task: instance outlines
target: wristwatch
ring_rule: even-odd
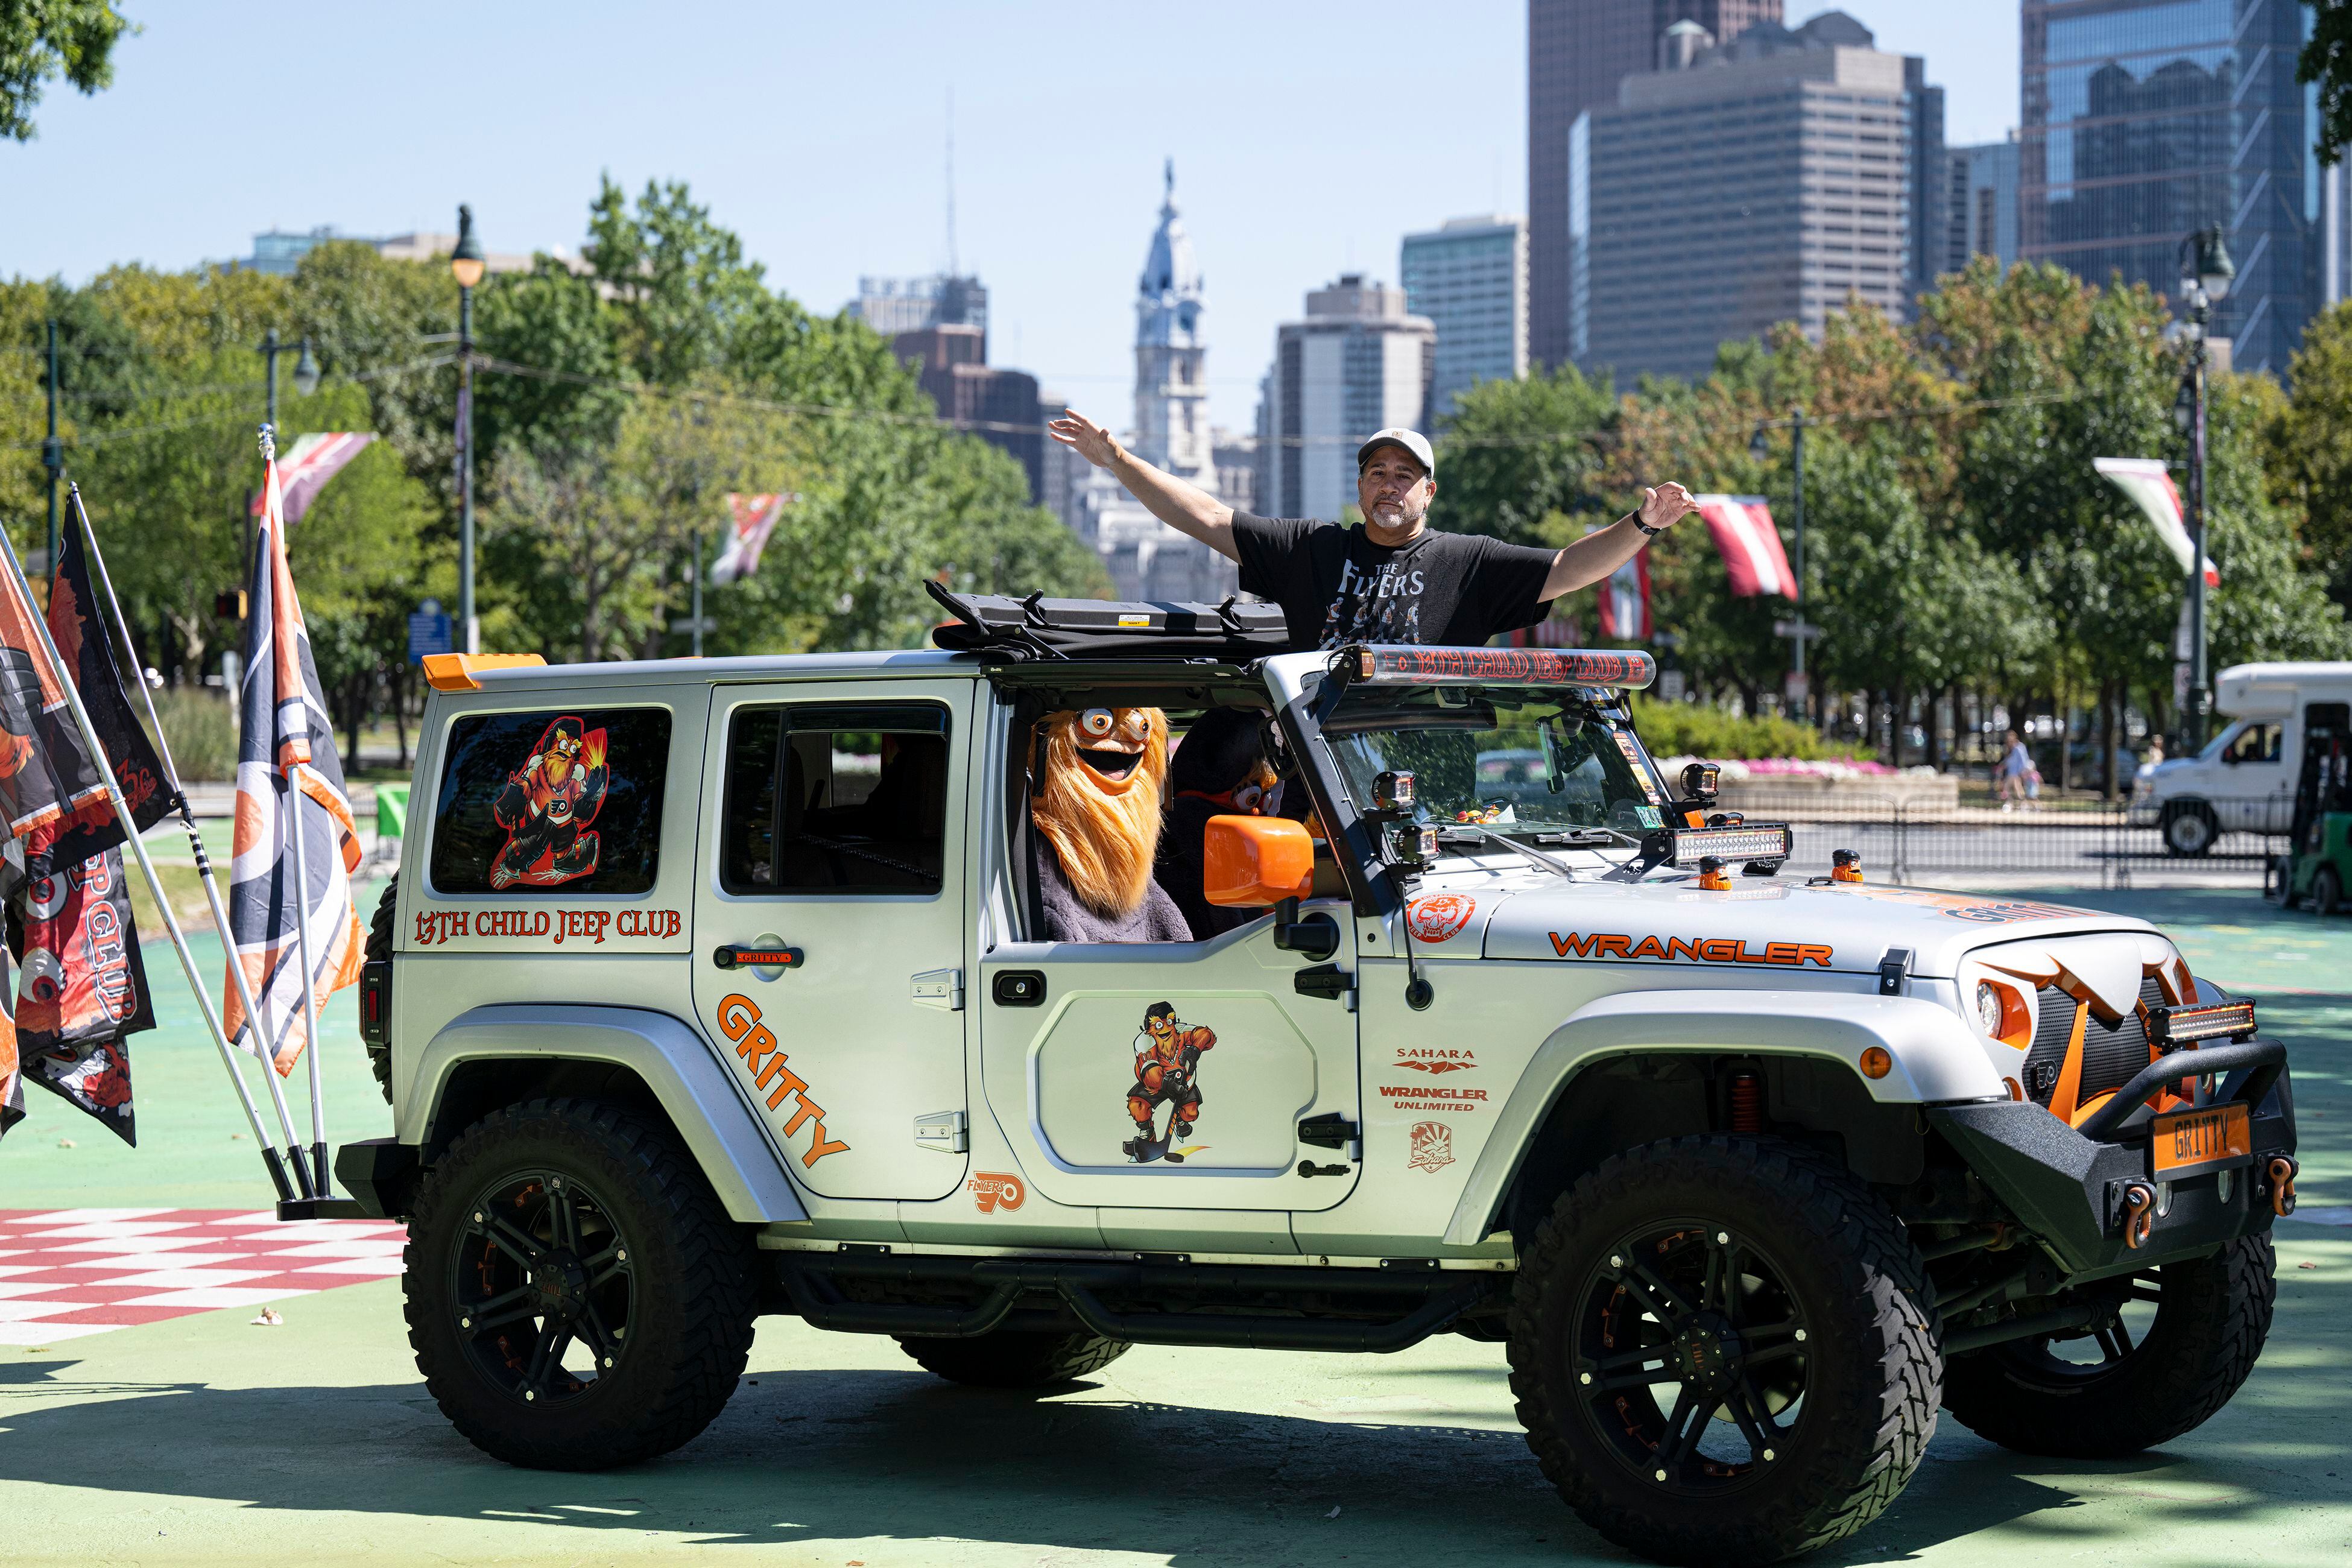
[[[1648,538],[1654,538],[1664,531],[1664,527],[1654,527],[1642,521],[1638,514],[1633,514],[1633,521],[1637,530]]]

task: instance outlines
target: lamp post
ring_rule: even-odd
[[[313,355],[310,340],[306,337],[296,345],[283,344],[276,329],[269,329],[258,351],[265,357],[267,421],[274,431],[278,426],[278,359],[282,353],[299,351],[292,379],[297,392],[306,397],[315,392],[320,379],[320,368]]]
[[[458,475],[460,511],[459,619],[465,652],[480,652],[476,605],[476,534],[474,507],[474,456],[472,447],[472,293],[486,270],[484,253],[475,235],[469,204],[458,207],[459,233],[449,266],[460,289],[458,339],[460,377],[457,411]]]
[[[2191,547],[2188,586],[2190,634],[2190,669],[2183,715],[2189,749],[2200,751],[2205,742],[2208,668],[2204,531],[2207,429],[2208,326],[2212,307],[2227,297],[2236,271],[2219,224],[2185,237],[2179,250],[2183,299],[2190,312],[2186,330],[2191,347],[2181,402],[2175,406],[2189,439],[2189,489],[2186,521]]]

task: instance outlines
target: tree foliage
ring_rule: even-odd
[[[0,0],[0,135],[22,142],[35,139],[32,111],[41,100],[47,83],[60,77],[87,96],[112,85],[112,50],[124,32],[134,30],[109,0]]]

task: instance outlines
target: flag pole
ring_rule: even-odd
[[[141,694],[153,736],[215,925],[223,942],[231,981],[262,1054],[266,1079],[287,1147],[286,1156],[303,1198],[318,1194],[275,1070],[276,1043],[268,1038],[266,1019],[256,1005],[244,968],[236,952],[232,930],[213,874],[213,869],[149,690],[87,509],[76,484],[68,486],[72,504],[101,588],[106,595],[121,646]],[[191,971],[191,979],[211,1018],[208,994]],[[247,1098],[246,1082],[231,1062],[231,1068],[240,1098]],[[274,1158],[276,1152],[257,1128],[257,1137]],[[158,888],[158,903],[165,902]],[[226,1038],[225,1024],[217,1031]]]
[[[45,653],[56,672],[84,743],[107,773],[105,790],[146,880],[241,1101],[273,1183],[281,1198],[293,1196],[277,1150],[264,1135],[257,1108],[236,1065],[233,1049],[217,1017],[189,947],[113,774],[111,763],[83,704],[78,686],[67,669],[43,616],[32,616]],[[34,603],[21,563],[5,530],[0,528],[0,551],[5,552],[9,572],[28,605]]]
[[[298,763],[287,773],[287,809],[285,814],[299,894],[294,910],[298,954],[301,967],[312,1142],[312,1158],[319,1197],[332,1196],[328,1163],[316,992],[316,973],[312,966],[308,931],[309,884],[301,811],[306,794],[300,786],[304,765]]]

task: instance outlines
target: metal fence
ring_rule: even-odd
[[[1727,789],[1723,805],[1754,820],[1789,822],[1794,832],[1794,850],[1785,875],[1825,875],[1834,849],[1856,849],[1872,879],[1915,884],[1958,879],[2116,888],[2160,883],[2261,887],[2267,865],[2285,847],[2292,800],[2276,795],[2203,800],[2165,811],[2057,805],[2008,809],[1849,790],[1778,789],[1743,785]],[[2176,819],[2192,811],[2196,819],[2185,825]]]

